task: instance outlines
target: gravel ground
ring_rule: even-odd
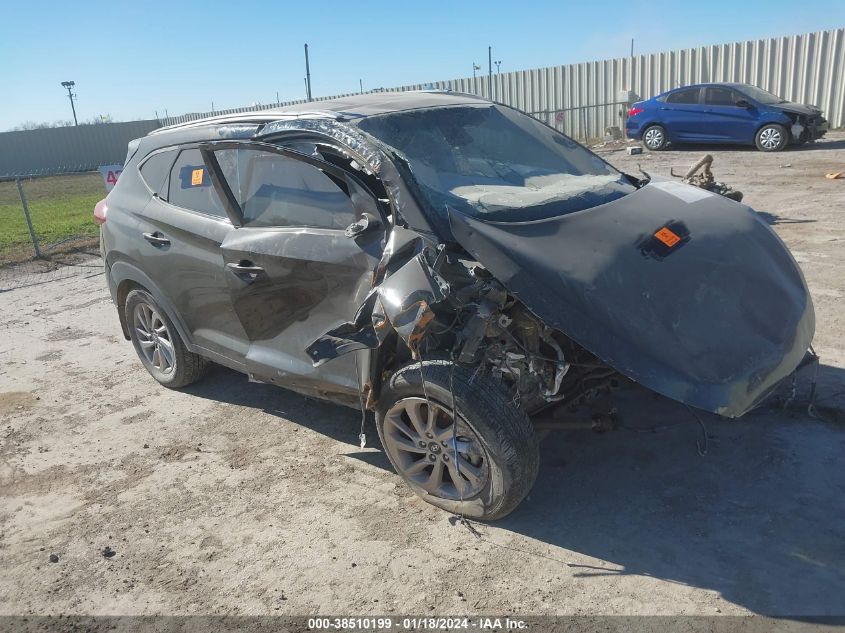
[[[716,177],[745,192],[745,202],[765,213],[802,265],[816,302],[820,384],[828,421],[813,419],[802,410],[764,409],[735,422],[702,415],[708,434],[705,456],[701,429],[684,408],[635,388],[620,395],[619,409],[626,428],[603,435],[581,432],[552,433],[544,439],[540,477],[529,499],[511,517],[473,532],[413,496],[392,471],[378,447],[357,448],[358,415],[354,410],[310,400],[219,368],[204,382],[179,393],[162,388],[148,376],[123,338],[101,272],[85,267],[74,277],[0,293],[0,614],[479,614],[845,614],[845,427],[840,416],[845,385],[845,299],[845,180],[825,180],[825,172],[845,170],[845,132],[812,146],[771,156],[747,150],[714,149]],[[632,157],[609,151],[603,154],[618,167],[661,174],[690,166],[705,150],[696,148]],[[671,426],[655,432],[635,432],[656,425]]]

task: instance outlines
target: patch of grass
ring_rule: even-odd
[[[76,241],[96,238],[99,226],[93,220],[93,206],[107,194],[102,179],[98,173],[70,175],[21,180],[28,203],[33,225],[42,250],[46,252],[55,244],[68,240]],[[0,263],[18,261],[32,257],[34,253],[15,181],[0,182]]]

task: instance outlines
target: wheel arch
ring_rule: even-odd
[[[650,120],[641,126],[642,134],[650,127],[655,126],[659,126],[663,129],[665,134],[667,138],[671,138],[670,137],[669,131],[665,123],[659,120]]]
[[[784,128],[790,141],[792,138],[791,129],[791,121],[784,115],[785,121],[781,118],[772,116],[760,121],[755,129],[753,138],[752,139],[752,143],[762,128],[771,125],[778,125]]]
[[[113,264],[110,271],[111,279],[115,289],[114,297],[124,337],[130,340],[125,311],[126,298],[133,289],[142,289],[149,293],[167,314],[183,341],[190,351],[195,351],[195,346],[186,325],[173,305],[165,296],[154,282],[141,270],[129,262],[120,261]]]

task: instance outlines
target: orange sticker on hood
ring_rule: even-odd
[[[667,227],[663,227],[653,235],[661,242],[667,246],[671,248],[681,240],[679,236]]]

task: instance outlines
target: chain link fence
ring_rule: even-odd
[[[624,135],[625,118],[630,104],[623,102],[618,101],[606,103],[571,107],[554,110],[535,111],[527,113],[582,143],[588,144],[605,139],[612,134],[609,129],[616,128],[617,132]]]
[[[93,220],[93,206],[106,195],[103,179],[98,172],[76,173],[69,171],[48,176],[30,175],[0,180],[0,292],[75,275],[82,270],[90,272],[98,257],[99,227]]]

